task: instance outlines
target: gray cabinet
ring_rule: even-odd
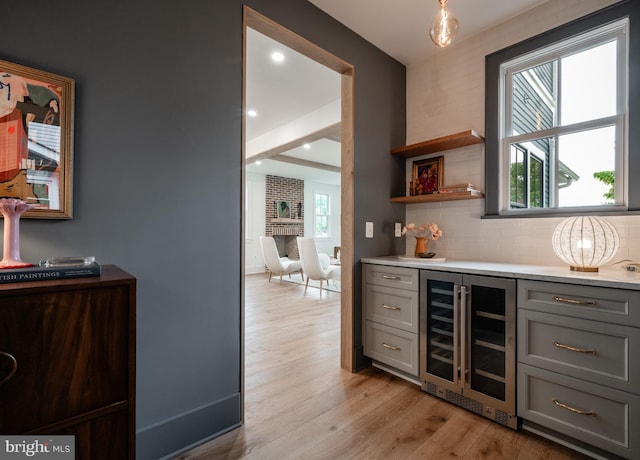
[[[640,291],[527,280],[518,280],[518,414],[523,420],[524,429],[531,422],[534,431],[541,427],[567,437],[625,458],[640,458],[640,452],[640,382],[640,363],[634,353],[640,349]]]
[[[363,264],[363,335],[364,354],[372,358],[375,365],[416,383],[419,375],[419,322],[419,270],[410,268]]]
[[[494,355],[517,347],[516,356],[504,367],[516,375],[516,414],[521,428],[556,441],[597,458],[617,458],[640,459],[640,325],[640,276],[622,271],[608,270],[595,274],[564,271],[511,264],[498,264],[468,261],[429,263],[390,256],[363,259],[363,329],[365,354],[373,358],[374,364],[421,385],[420,365],[437,376],[436,364],[454,362],[446,377],[454,381],[457,374],[464,383],[479,380],[470,373],[479,370],[492,377],[502,376],[494,371],[473,365],[475,351],[486,349]],[[508,337],[504,344],[496,343],[494,334],[474,334],[472,325],[465,334],[471,338],[470,346],[461,347],[458,359],[447,357],[448,348],[455,349],[445,339],[451,335],[456,342],[455,334],[440,326],[432,338],[420,339],[420,335],[440,321],[466,325],[474,315],[484,318],[499,318],[485,308],[493,302],[479,301],[482,296],[460,292],[460,302],[471,306],[466,319],[446,316],[454,289],[438,289],[429,294],[428,285],[422,285],[422,275],[437,271],[450,277],[447,282],[467,284],[467,280],[489,277],[510,279],[516,283],[516,334]],[[435,300],[433,314],[424,313],[432,322],[420,320],[419,301]],[[441,397],[454,391],[444,384],[427,382],[436,391],[428,391]],[[471,390],[462,384],[462,395],[471,399]],[[426,361],[431,355],[434,361],[431,372]],[[461,364],[470,362],[469,373]]]

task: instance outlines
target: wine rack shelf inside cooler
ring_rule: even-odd
[[[485,287],[477,287],[473,292],[473,297],[471,301],[471,310],[474,320],[471,327],[472,341],[472,372],[474,376],[472,387],[477,390],[501,400],[505,399],[506,367],[506,322],[504,296],[502,291],[498,289]]]
[[[429,356],[428,365],[429,371],[436,375],[446,379],[453,379],[454,371],[454,355],[455,351],[454,336],[454,294],[453,285],[449,283],[433,282],[431,290],[431,296],[428,321],[429,329],[429,347],[428,352]]]

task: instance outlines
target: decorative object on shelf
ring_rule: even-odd
[[[430,154],[452,150],[484,143],[484,138],[474,130],[468,130],[454,134],[432,139],[418,143],[395,148],[390,151],[391,155],[409,159]],[[482,193],[475,191],[453,192],[445,194],[437,194],[415,195],[415,184],[412,179],[409,184],[409,194],[405,196],[391,198],[391,202],[407,204],[475,199],[479,199],[485,197]]]
[[[438,0],[440,5],[440,10],[434,19],[429,32],[430,37],[435,44],[440,47],[445,47],[451,44],[457,33],[459,24],[458,21],[446,8],[448,0]]]
[[[38,205],[24,215],[25,218],[71,218],[73,125],[74,97],[75,81],[69,78],[0,60],[0,143],[3,147],[0,153],[0,195],[15,197]]]
[[[277,214],[277,218],[292,218],[291,206],[291,202],[287,201],[279,200],[276,203]]]
[[[413,223],[408,223],[402,230],[402,235],[410,235],[415,237],[416,241],[416,245],[414,253],[415,257],[419,257],[432,258],[436,253],[429,253],[428,249],[431,242],[439,239],[442,235],[442,230],[434,223],[424,223],[418,226]],[[433,254],[429,257],[427,254]]]
[[[421,195],[430,194],[438,191],[438,188],[442,186],[443,182],[444,166],[444,156],[437,157],[413,162],[412,187],[410,183],[410,195]]]
[[[302,204],[300,201],[297,205],[297,206],[298,216],[297,214],[298,219],[302,219]]]
[[[20,257],[19,229],[20,217],[24,213],[35,206],[15,198],[0,198],[0,211],[4,218],[3,258],[0,262],[0,268],[4,269],[28,267],[34,266],[32,264],[23,262]]]
[[[481,194],[481,191],[472,184],[468,183],[460,183],[462,184],[447,185],[439,187],[438,193],[451,193],[470,192],[474,194]]]
[[[599,267],[604,265],[612,259],[618,251],[619,243],[619,237],[614,227],[603,218],[594,216],[575,216],[563,220],[556,228],[552,237],[552,245],[556,254],[561,260],[570,265],[571,270],[587,272],[598,272]]]

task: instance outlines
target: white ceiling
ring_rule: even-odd
[[[428,31],[439,8],[439,0],[308,0],[313,4],[388,54],[407,66],[417,63],[438,52],[445,52],[431,42]],[[497,24],[550,0],[448,0],[447,8],[459,21],[458,35],[451,46]]]
[[[247,76],[246,87],[247,109],[255,109],[259,114],[254,118],[247,118],[247,138],[252,139],[278,128],[332,101],[340,99],[340,75],[336,72],[262,34],[252,29],[247,30],[246,69]],[[271,58],[272,52],[282,52],[285,60],[277,64]]]
[[[247,109],[255,109],[259,115],[254,119],[247,117],[246,134],[247,141],[283,127],[288,123],[329,103],[340,97],[340,79],[337,73],[249,28],[247,43],[247,60],[246,91]],[[437,0],[308,0],[313,4],[406,66],[411,66],[439,52],[447,52],[432,43],[428,35],[428,29],[439,7]],[[492,0],[449,0],[447,7],[460,23],[458,35],[451,46],[495,25],[550,0],[510,0],[499,2]],[[340,183],[340,174],[272,160],[263,160],[261,165],[249,164],[246,171],[279,175],[328,183]],[[340,144],[326,139],[314,143],[309,151],[299,148],[282,154],[297,159],[306,159],[321,163],[339,165]],[[270,57],[273,50],[285,53],[285,61],[276,65]]]
[[[246,99],[247,110],[254,109],[257,113],[256,118],[246,117],[246,138],[248,142],[274,131],[290,129],[287,124],[336,100],[340,100],[341,79],[339,74],[252,29],[248,29],[247,35],[246,66]],[[276,175],[331,184],[340,184],[340,173],[290,163],[266,159],[257,164],[253,163],[247,165],[247,172]],[[321,139],[311,143],[308,150],[301,146],[278,155],[299,160],[304,160],[336,167],[340,166],[340,143],[330,139]],[[276,51],[283,53],[285,58],[283,62],[277,63],[271,59],[271,54]],[[319,126],[314,130],[319,130],[325,126]]]

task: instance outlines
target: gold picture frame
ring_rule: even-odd
[[[438,191],[439,187],[443,186],[444,166],[444,155],[432,158],[413,162],[412,180],[410,184],[410,195],[421,195],[430,194]]]
[[[74,103],[75,84],[74,79],[0,60],[0,197],[18,198],[36,206],[23,214],[22,218],[72,219],[72,174]]]

